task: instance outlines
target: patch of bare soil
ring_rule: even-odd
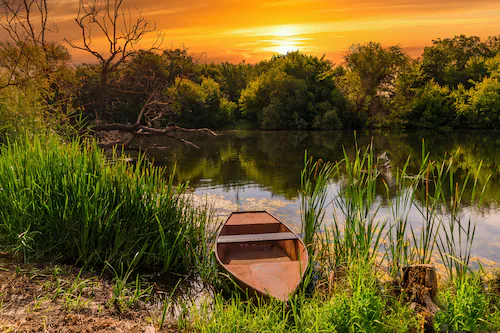
[[[131,291],[125,291],[118,299],[113,291],[113,284],[109,281],[89,272],[81,273],[76,267],[39,264],[33,265],[17,264],[4,255],[0,255],[0,332],[93,332],[143,332],[147,333],[162,332],[178,332],[177,327],[174,321],[166,322],[160,331],[159,326],[162,313],[161,308],[141,299],[130,303],[133,296]]]

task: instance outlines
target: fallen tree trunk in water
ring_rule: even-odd
[[[138,136],[154,135],[171,137],[195,148],[199,148],[200,147],[190,141],[175,135],[179,132],[192,133],[204,133],[213,136],[217,136],[220,135],[207,128],[194,129],[181,127],[176,125],[168,126],[162,129],[155,128],[135,123],[130,125],[117,123],[112,123],[110,124],[100,124],[92,126],[91,130],[95,132],[115,131],[126,132],[130,134],[126,138],[119,140],[111,140],[107,142],[100,143],[99,146],[106,147],[120,145],[127,147],[132,141],[132,140]]]

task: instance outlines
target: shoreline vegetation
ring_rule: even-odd
[[[69,135],[99,136],[103,145],[131,145],[137,138],[162,135],[197,146],[181,137],[183,132],[202,132],[216,136],[212,130],[344,130],[390,128],[407,129],[436,129],[440,130],[467,129],[500,130],[500,36],[492,36],[482,40],[478,37],[461,35],[451,38],[433,40],[418,59],[411,59],[400,46],[384,46],[378,43],[353,44],[340,64],[335,64],[326,58],[308,55],[297,51],[275,56],[255,64],[239,63],[203,64],[199,57],[185,50],[160,48],[136,50],[110,69],[101,62],[72,65],[70,50],[63,44],[33,41],[29,45],[7,40],[0,43],[0,127],[0,140],[4,142],[27,126],[34,132],[51,128]]]
[[[500,275],[482,269],[470,270],[470,257],[475,231],[474,215],[463,213],[462,203],[480,208],[484,187],[477,187],[477,170],[464,177],[457,177],[454,156],[446,156],[442,162],[432,161],[423,146],[420,172],[414,176],[406,173],[407,163],[397,174],[395,188],[385,187],[390,200],[390,215],[382,220],[375,217],[378,207],[376,189],[380,165],[371,147],[356,147],[353,153],[345,151],[343,160],[336,162],[324,162],[305,155],[300,192],[303,222],[302,236],[310,250],[312,268],[294,297],[286,304],[273,300],[248,301],[225,275],[218,271],[211,251],[217,225],[211,206],[193,207],[184,192],[186,184],[174,185],[165,170],[148,164],[141,158],[134,165],[118,153],[108,159],[94,141],[64,141],[54,134],[44,136],[28,136],[1,147],[0,173],[0,249],[3,280],[0,286],[0,327],[5,330],[31,331],[40,328],[42,317],[46,330],[56,329],[66,322],[74,331],[83,329],[76,321],[93,330],[105,329],[105,323],[134,330],[217,332],[421,332],[450,330],[493,331],[500,327]],[[409,268],[438,263],[438,287],[433,287],[416,275],[408,277]],[[422,227],[407,224],[407,213],[410,205],[417,205],[422,216]],[[182,280],[204,286],[201,298],[190,298]],[[322,224],[325,206],[335,204],[337,213],[332,225]],[[344,185],[338,193],[329,193],[327,184],[339,175]],[[473,196],[462,197],[467,188]],[[128,318],[136,318],[133,324]]]
[[[462,206],[481,207],[485,182],[478,183],[479,170],[459,174],[452,155],[433,161],[423,147],[419,172],[409,175],[405,166],[396,173],[396,187],[384,186],[391,211],[387,219],[376,219],[379,166],[371,145],[346,149],[340,162],[315,161],[306,156],[301,178],[303,237],[310,248],[311,268],[300,289],[287,305],[273,300],[246,301],[227,276],[218,272],[211,248],[218,224],[210,204],[195,207],[185,192],[188,183],[174,184],[172,170],[161,169],[142,158],[131,162],[116,149],[106,156],[99,146],[124,147],[138,137],[162,135],[196,146],[181,136],[183,132],[207,132],[227,128],[274,130],[324,130],[393,127],[450,129],[455,128],[500,129],[500,35],[484,39],[463,35],[433,41],[418,59],[411,59],[400,46],[384,46],[375,42],[353,45],[338,66],[325,58],[293,52],[254,64],[201,64],[200,57],[183,50],[161,48],[162,34],[146,49],[138,49],[145,34],[158,32],[153,24],[140,16],[135,22],[119,1],[80,2],[76,18],[84,41],[52,42],[47,36],[54,31],[48,24],[52,13],[46,0],[36,0],[5,7],[7,19],[0,26],[9,37],[0,42],[0,330],[9,332],[58,331],[79,332],[114,331],[275,332],[373,332],[494,331],[500,329],[500,274],[470,269],[475,230],[473,209],[465,212]],[[72,65],[70,48],[94,55],[96,63]],[[422,226],[408,225],[407,210],[413,204],[422,215]],[[333,225],[323,225],[324,207],[331,203],[337,207]],[[194,285],[203,285],[207,299],[187,297]],[[338,193],[328,193],[327,184],[339,176],[343,185]],[[429,264],[440,265],[438,287],[431,282],[433,274]],[[109,42],[109,53],[94,48],[96,38]]]

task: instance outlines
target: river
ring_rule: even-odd
[[[385,159],[387,167],[384,172],[384,177],[388,184],[410,155],[409,173],[416,172],[422,158],[422,143],[432,159],[441,161],[446,154],[457,154],[458,174],[463,176],[468,172],[474,172],[482,161],[478,184],[481,189],[490,174],[492,174],[484,193],[484,203],[477,217],[477,228],[473,250],[473,256],[487,266],[500,262],[500,132],[486,131],[438,132],[378,130],[374,131],[277,132],[251,132],[227,131],[216,137],[200,134],[182,135],[200,147],[199,149],[168,138],[150,138],[141,140],[140,145],[149,158],[171,170],[176,166],[176,181],[189,181],[194,200],[202,201],[207,200],[217,208],[218,215],[224,218],[233,210],[266,210],[276,215],[292,227],[295,231],[300,232],[300,207],[298,192],[305,150],[309,155],[334,162],[343,158],[343,146],[350,155],[354,152],[356,142],[359,148],[373,143],[375,154]],[[378,215],[382,218],[387,214],[387,196],[384,186],[378,186],[377,191],[381,208]],[[410,222],[416,229],[422,222],[422,217],[414,206],[409,215]],[[335,181],[330,188],[330,199],[334,198],[339,189],[339,184]],[[326,216],[327,225],[333,220],[333,209],[328,209]]]

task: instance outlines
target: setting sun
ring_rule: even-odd
[[[286,26],[282,26],[276,27],[274,32],[272,33],[276,36],[281,37],[289,37],[294,36],[299,34],[298,29],[296,26],[292,25],[284,25]]]
[[[274,39],[270,40],[271,47],[269,47],[269,50],[275,53],[284,54],[290,52],[299,50],[303,42],[301,39],[296,37],[299,33],[299,29],[295,26],[291,25],[287,25],[281,26],[275,28],[272,34]]]
[[[273,48],[276,53],[283,54],[294,51],[299,50],[298,44],[292,40],[275,40],[277,41],[272,41],[277,45]]]

